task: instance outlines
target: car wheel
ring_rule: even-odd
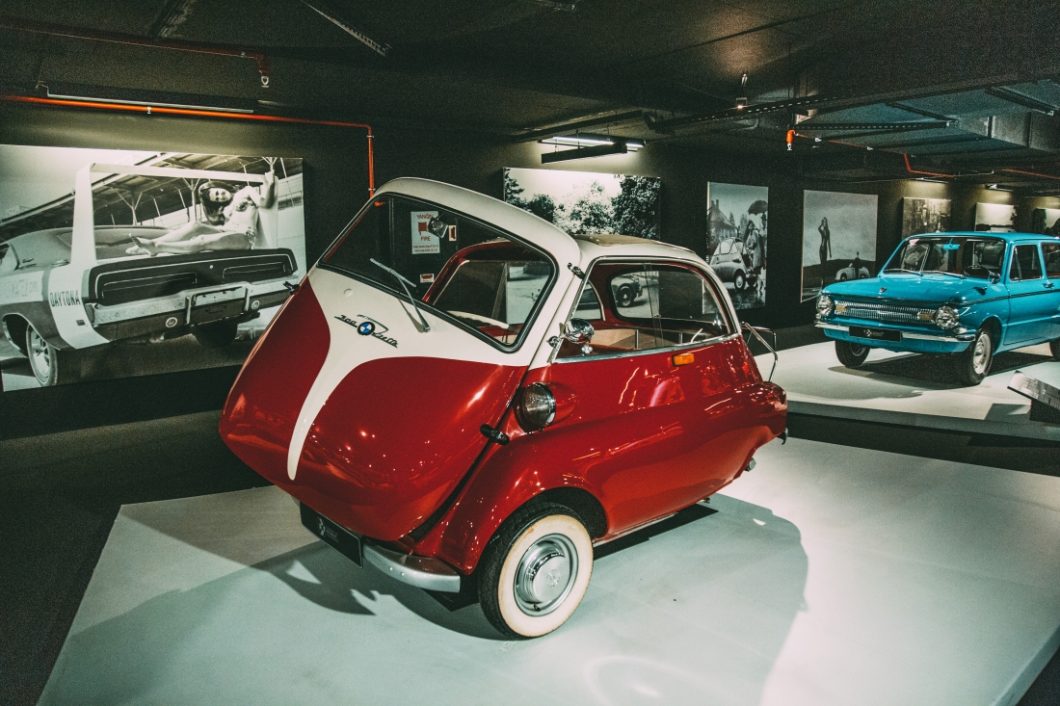
[[[1056,339],[1049,342],[1050,351],[1052,355],[1055,360],[1060,360],[1060,339]]]
[[[978,385],[989,372],[993,358],[993,346],[990,334],[986,329],[979,329],[973,341],[966,350],[956,354],[954,359],[957,376],[961,383],[971,386]]]
[[[226,320],[193,327],[192,332],[197,341],[205,348],[222,348],[232,343],[236,338],[238,326],[238,322],[234,320]]]
[[[635,299],[635,294],[632,287],[629,285],[623,285],[619,287],[618,294],[618,304],[623,307],[631,305]]]
[[[556,630],[573,614],[586,592],[592,572],[593,552],[591,539],[585,526],[573,510],[557,503],[523,507],[504,523],[486,548],[478,574],[479,599],[487,619],[505,636],[521,638],[537,637]]]
[[[45,387],[77,381],[81,375],[79,352],[74,350],[60,350],[49,343],[38,333],[32,325],[27,325],[26,332],[26,351],[31,369],[40,385]]]
[[[848,279],[848,275],[844,272],[845,273],[840,273],[838,279],[840,281],[845,281]]]
[[[841,341],[837,340],[835,343],[835,350],[838,359],[845,367],[855,369],[861,367],[865,361],[869,353],[870,348],[867,346],[846,341]]]
[[[744,290],[746,286],[746,279],[745,275],[743,271],[737,271],[734,275],[733,281],[734,289],[738,291]]]

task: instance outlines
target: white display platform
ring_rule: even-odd
[[[587,597],[568,625],[541,640],[500,641],[475,604],[451,613],[425,594],[371,570],[358,568],[301,528],[294,503],[272,487],[122,508],[43,696],[41,704],[510,704],[882,705],[980,706],[1015,703],[1060,643],[1060,478],[884,453],[793,439],[784,447],[775,441],[760,452],[757,467],[712,500],[712,513],[598,559]]]
[[[1007,388],[1016,371],[1060,388],[1060,362],[1051,358],[1048,345],[1044,344],[1002,354],[996,358],[991,374],[978,386],[964,387],[957,382],[950,359],[872,349],[864,368],[848,369],[838,362],[832,341],[780,351],[773,380],[787,390],[791,412],[963,432],[1060,441],[1060,425],[1029,421],[1031,400]],[[773,355],[760,355],[755,358],[762,373],[767,376],[773,364]]]

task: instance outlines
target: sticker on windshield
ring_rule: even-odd
[[[432,220],[438,221],[439,211],[411,211],[411,250],[412,254],[440,254],[440,239],[427,228]]]

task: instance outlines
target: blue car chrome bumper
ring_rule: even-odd
[[[826,321],[818,321],[814,324],[823,331],[827,337],[856,344],[896,351],[935,354],[949,354],[964,351],[975,337],[975,332],[959,329],[950,334],[910,329],[874,322],[866,324],[858,323],[842,323]]]

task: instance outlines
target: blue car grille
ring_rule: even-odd
[[[836,315],[873,321],[900,324],[904,323],[925,324],[930,324],[935,310],[916,307],[837,300],[835,304],[835,311]]]

